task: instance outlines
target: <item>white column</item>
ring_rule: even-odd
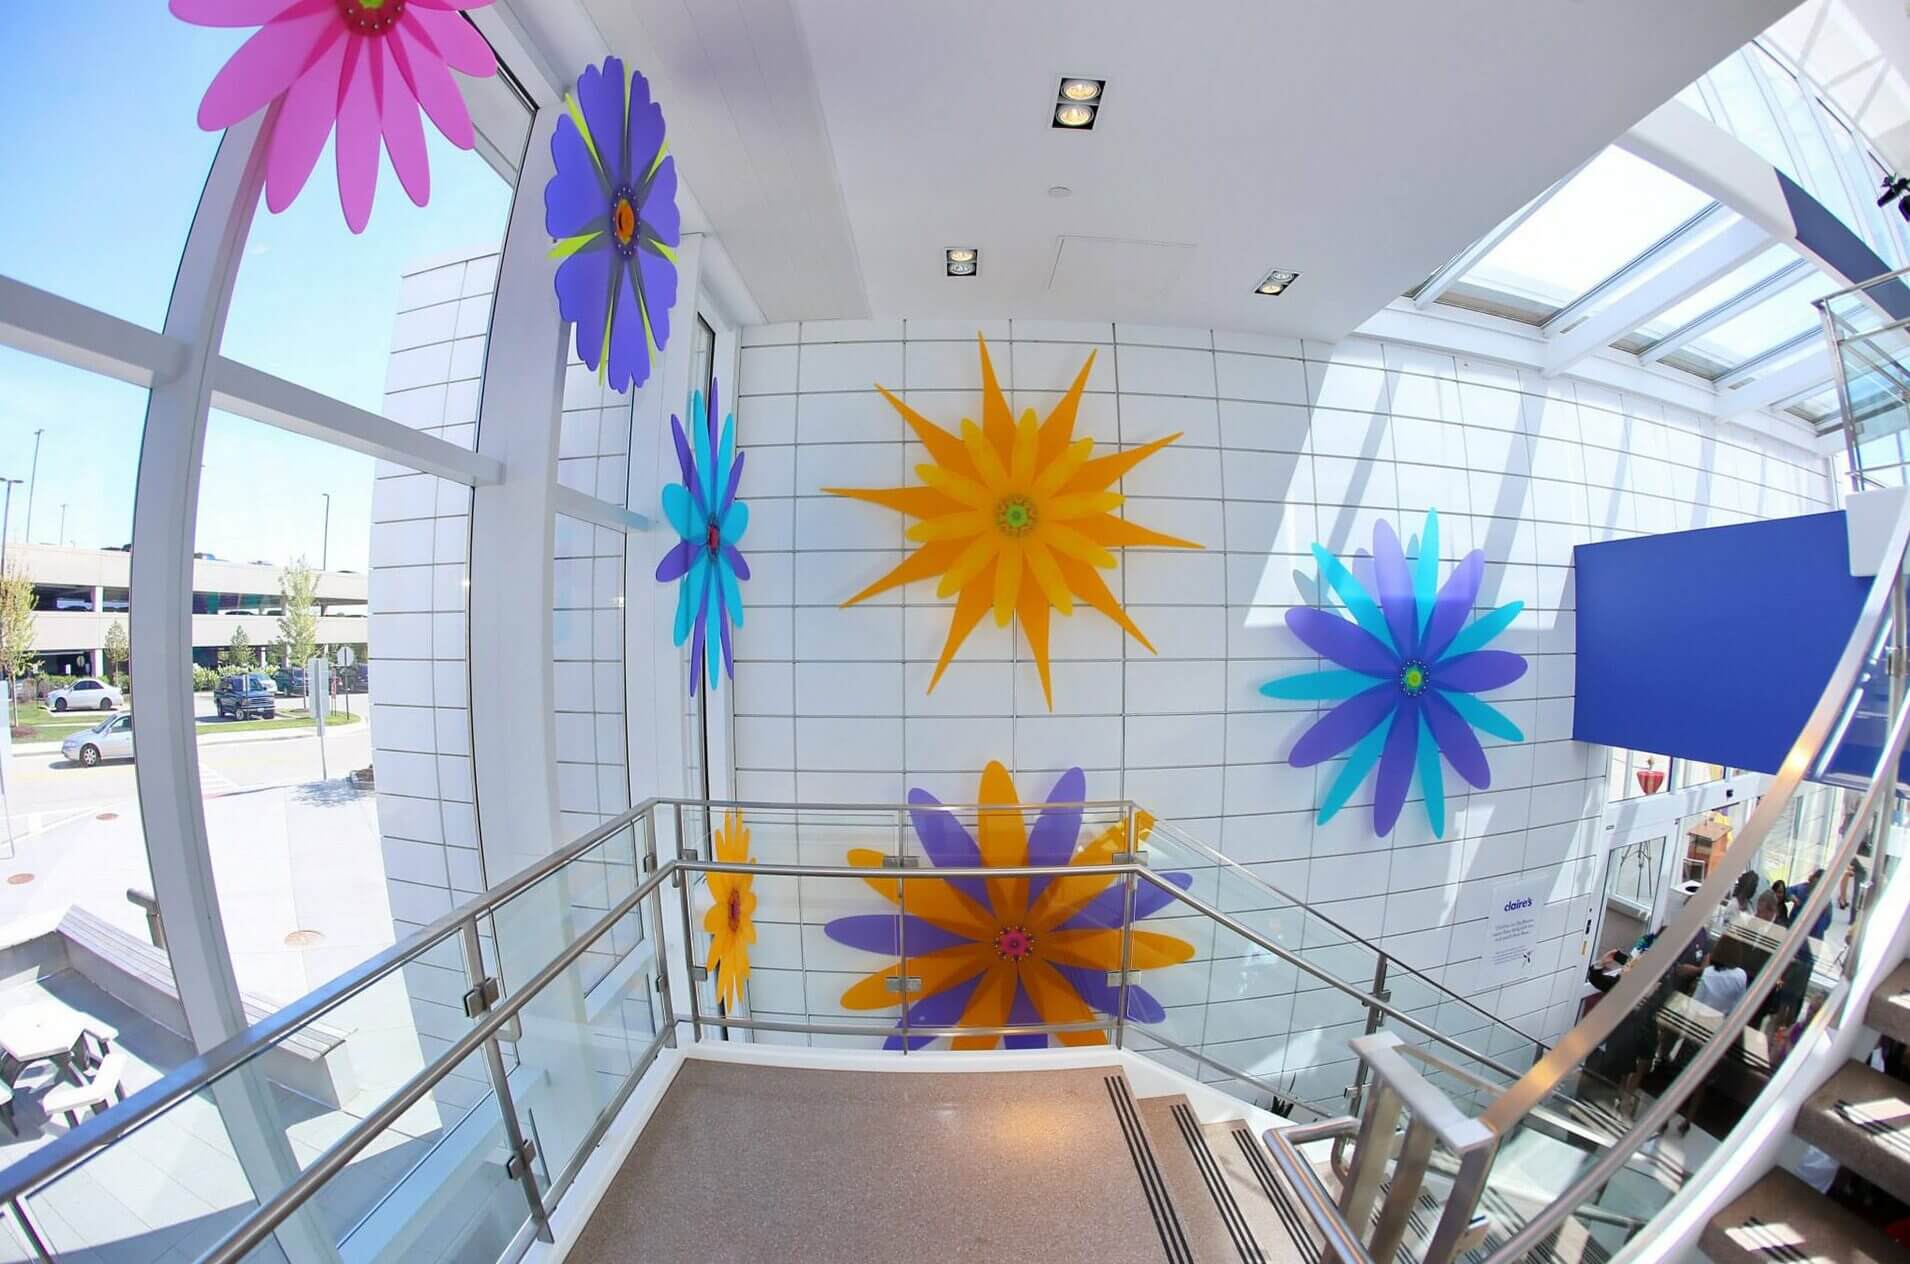
[[[179,375],[151,387],[135,491],[128,640],[143,667],[133,688],[134,704],[142,716],[136,780],[153,882],[165,926],[168,950],[193,1043],[204,1052],[247,1027],[218,907],[199,786],[191,672],[192,546],[212,377],[234,279],[264,177],[261,117],[229,128],[215,158],[181,261],[163,332],[190,348]],[[243,1069],[220,1079],[211,1090],[238,1162],[261,1200],[293,1181],[300,1169],[262,1072]],[[274,1236],[291,1264],[336,1264],[338,1257],[315,1215],[303,1210],[281,1225]]]
[[[558,316],[542,192],[554,169],[549,143],[562,107],[537,111],[500,260],[478,417],[477,451],[502,463],[503,479],[473,491],[469,602],[470,708],[481,851],[487,884],[495,885],[561,846],[556,778],[552,612],[557,460],[568,326]],[[569,1161],[598,1112],[599,1078],[591,1068],[588,1018],[578,974],[572,971],[521,1011],[520,1063],[535,1070],[518,1076],[527,1088],[515,1104],[534,1115],[553,1175]],[[584,926],[572,924],[571,882],[560,872],[514,900],[495,917],[496,951],[507,992],[548,963]]]

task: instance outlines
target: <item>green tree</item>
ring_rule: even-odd
[[[315,654],[317,647],[317,614],[316,591],[317,572],[301,557],[281,571],[281,614],[276,648],[285,666],[303,667]]]
[[[115,620],[106,631],[103,642],[103,650],[108,666],[109,673],[116,675],[123,670],[130,657],[130,647],[127,632],[124,626],[119,620]]]
[[[244,627],[235,628],[226,648],[220,653],[220,662],[222,667],[233,670],[250,670],[256,666],[256,657]]]
[[[35,631],[35,588],[17,562],[0,574],[0,672],[11,682],[33,674],[38,670],[39,660],[34,653]]]

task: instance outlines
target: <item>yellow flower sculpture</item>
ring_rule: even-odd
[[[893,509],[920,520],[908,528],[908,539],[920,546],[884,577],[843,603],[846,607],[908,582],[939,576],[938,597],[959,594],[930,690],[935,687],[958,648],[990,609],[1001,627],[1018,614],[1037,664],[1048,705],[1053,706],[1049,664],[1050,612],[1072,615],[1077,599],[1103,612],[1152,653],[1153,647],[1127,614],[1097,571],[1117,565],[1112,549],[1131,545],[1199,549],[1198,544],[1149,530],[1114,514],[1125,498],[1111,486],[1134,467],[1181,436],[1177,433],[1131,449],[1094,458],[1094,439],[1073,435],[1079,401],[1095,357],[1091,352],[1065,395],[1042,422],[1031,408],[1016,422],[995,376],[984,339],[979,339],[984,392],[982,424],[963,419],[960,438],[935,424],[877,384],[929,451],[931,462],[915,469],[923,485],[890,489],[823,489]]]
[[[752,918],[757,904],[752,874],[708,873],[707,884],[714,903],[704,914],[704,928],[712,936],[706,967],[714,979],[716,997],[732,1012],[740,1006],[744,987],[750,973],[749,946],[757,939]],[[724,814],[724,826],[715,832],[713,840],[714,859],[728,863],[749,863],[749,833],[740,813],[732,809]]]

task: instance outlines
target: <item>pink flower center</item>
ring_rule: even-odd
[[[351,30],[364,35],[381,35],[388,31],[403,15],[407,0],[337,0],[342,19]]]
[[[728,928],[733,932],[737,931],[740,927],[742,915],[741,910],[741,892],[732,890],[729,894],[727,900],[727,918]]]
[[[1034,938],[1025,927],[1017,925],[1003,928],[997,935],[994,942],[998,957],[1008,960],[1018,961],[1027,958],[1033,953]]]
[[[713,521],[708,528],[706,542],[709,553],[713,555],[719,553],[721,546],[721,537],[719,528]]]

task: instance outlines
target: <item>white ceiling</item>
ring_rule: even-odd
[[[769,320],[865,316],[1107,318],[1339,337],[1783,14],[1794,0],[1410,0],[1152,3],[1109,0],[585,0],[608,42],[652,77],[684,174]],[[1049,128],[1055,88],[1064,73],[1108,79],[1104,110],[1089,134]],[[943,276],[942,247],[980,246],[982,274],[967,280]],[[1300,270],[1303,279],[1277,300],[1250,292],[1269,267]]]

